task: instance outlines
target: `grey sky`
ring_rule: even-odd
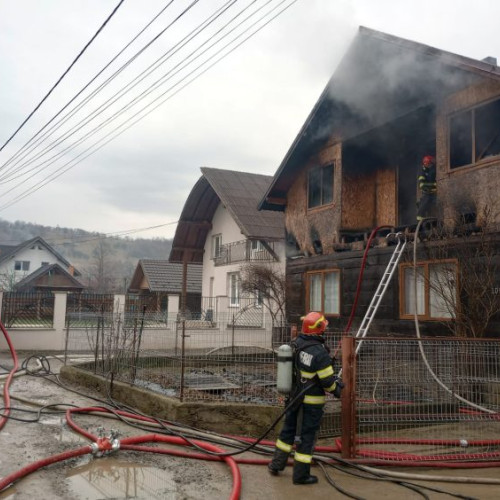
[[[121,8],[59,86],[12,142],[0,153],[0,218],[109,233],[170,223],[177,220],[189,192],[200,175],[201,166],[247,171],[273,175],[360,25],[478,59],[488,56],[500,57],[500,40],[497,36],[500,3],[495,1],[431,0],[299,0],[262,30],[188,86],[110,143],[48,184],[9,207],[3,207],[28,188],[38,186],[58,169],[106,133],[102,131],[58,161],[36,167],[43,159],[25,165],[30,156],[16,163],[4,164],[168,2],[164,0],[125,0]],[[0,0],[0,144],[4,143],[48,91],[117,4],[119,0]],[[113,85],[83,107],[80,114],[61,126],[52,137],[58,137],[98,108],[124,85],[228,0],[200,0],[153,47],[138,58]],[[128,53],[129,57],[193,1],[176,0]],[[263,14],[282,0],[238,0],[225,19],[247,6],[263,6]],[[173,237],[175,223],[136,236]],[[25,177],[11,176],[10,180],[1,177],[12,168],[28,169]],[[176,61],[180,63],[199,42],[178,53]],[[140,85],[141,91],[156,80],[157,76]],[[103,119],[112,115],[111,108],[102,114]],[[133,97],[140,93],[138,89],[130,93]]]

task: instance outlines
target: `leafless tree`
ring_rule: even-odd
[[[18,280],[16,277],[16,275],[15,271],[11,270],[0,274],[0,290],[7,291],[12,291],[14,286]]]
[[[89,272],[89,276],[91,279],[91,283],[89,283],[89,287],[93,288],[97,293],[110,293],[115,291],[115,276],[114,269],[115,263],[113,262],[111,248],[105,238],[101,238],[98,243],[93,252],[93,257]]]
[[[286,286],[286,281],[284,272],[277,268],[277,266],[268,263],[256,262],[250,262],[241,267],[240,271],[242,292],[249,295],[253,294],[259,296],[262,300],[263,304],[269,311],[272,317],[274,325],[281,324],[285,314]]]

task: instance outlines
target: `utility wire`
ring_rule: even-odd
[[[150,47],[176,22],[195,5],[200,1],[198,0],[193,0],[191,4],[185,9],[166,27],[162,30],[148,42],[96,89],[73,109],[72,111],[67,113],[57,124],[53,126],[34,143],[33,140],[58,116],[116,60],[175,0],[171,0],[139,33],[104,66],[65,106],[48,122],[14,155],[0,167],[0,171],[17,159],[16,165],[26,157],[55,130],[56,130],[91,100],[122,72],[135,60]],[[19,157],[29,144],[31,146],[20,159]],[[4,178],[13,167],[11,166],[0,178]],[[26,163],[28,164],[40,157],[39,155]],[[22,165],[17,171],[23,167]]]
[[[125,236],[136,233],[164,227],[176,224],[180,221],[174,221],[168,223],[142,228],[121,231],[106,233],[98,233],[100,234],[95,236],[89,237],[85,236],[80,239],[76,238],[72,240],[64,239],[56,239],[44,238],[45,241],[55,244],[76,243],[78,244],[98,240],[108,236],[113,237]]]
[[[167,8],[171,6],[174,0],[172,0],[164,7],[134,36],[105,66],[67,103],[35,134],[8,160],[0,167],[0,170],[6,167],[22,153],[38,136],[51,123],[73,102],[123,53],[163,14]],[[102,86],[119,74],[119,72],[125,68],[123,65],[122,68],[106,81]],[[143,49],[144,50],[158,38],[157,36],[146,45]],[[132,62],[132,58],[128,63],[128,64]],[[93,92],[98,92],[98,90]]]
[[[106,25],[118,10],[125,0],[120,0],[119,2],[108,17],[94,35],[87,43],[80,52],[70,65],[59,78],[49,91],[37,105],[34,109],[15,131],[0,148],[0,152],[4,149],[7,144],[12,140],[28,121],[35,113],[52,93],[80,58],[86,50],[97,37]]]
[[[168,92],[172,90],[215,57],[217,54],[213,55],[170,88],[121,124],[74,158],[63,165],[51,174],[45,178],[45,181],[36,186],[29,188],[12,200],[0,206],[0,211],[12,205],[48,184],[106,145],[145,117],[202,75],[216,64],[226,57],[280,15],[298,0],[292,0],[293,1],[276,14],[270,19],[233,47],[202,71],[197,74],[169,96],[165,96]],[[224,46],[220,52],[225,49],[257,24],[264,19],[265,16],[262,17],[230,42]],[[147,110],[142,116],[138,116],[154,104],[162,97],[166,97],[162,100],[151,109]],[[283,4],[286,0],[282,0],[280,4],[272,10],[275,10]],[[118,132],[113,136],[106,140],[113,132]],[[107,141],[99,145],[98,144],[105,140]]]
[[[187,43],[182,43],[189,37],[191,37],[188,42],[204,30],[226,10],[233,5],[238,0],[229,0],[225,5],[197,27],[188,35],[164,54],[145,70],[105,102],[97,107],[90,113],[86,113],[85,117],[68,131],[60,136],[35,157],[28,160],[13,172],[16,173],[54,149],[83,128],[129,92],[167,60],[157,63],[169,55],[168,59]],[[22,175],[22,177],[36,170],[35,174],[39,173],[77,146],[96,133],[108,123],[116,118],[131,106],[130,102],[126,106],[117,112],[105,121],[72,144],[36,166],[15,177],[11,177],[6,181],[2,181],[7,177],[7,172],[0,176],[0,184],[14,180]],[[81,103],[69,113],[59,122],[55,128],[56,131],[86,103],[93,98],[110,80],[109,78],[105,83],[98,88],[94,93]],[[162,33],[176,21],[182,16],[178,16]],[[125,65],[112,76],[114,77]],[[191,8],[195,2],[194,2],[187,8]],[[41,168],[44,164],[49,164],[45,167]],[[181,15],[187,13],[186,9]],[[50,130],[54,132],[54,127]],[[133,103],[137,98],[131,101]],[[142,76],[147,72],[146,76]]]

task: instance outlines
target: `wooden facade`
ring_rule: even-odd
[[[464,256],[456,245],[457,240],[470,245],[464,237],[453,233],[457,218],[470,219],[476,231],[499,235],[500,224],[500,68],[490,62],[476,61],[363,28],[329,83],[282,163],[266,196],[260,204],[263,209],[284,210],[287,235],[287,308],[290,321],[297,323],[312,302],[341,293],[335,299],[339,308],[339,314],[326,313],[333,329],[341,330],[345,327],[354,301],[366,241],[373,228],[383,226],[369,253],[354,324],[359,323],[382,277],[395,247],[385,237],[388,232],[401,232],[413,240],[419,194],[417,182],[423,156],[430,154],[437,158],[437,220],[431,221],[418,250],[419,259],[425,259],[432,238],[449,238],[455,249],[447,252],[448,260],[456,259],[458,271]],[[414,332],[414,322],[411,315],[401,309],[401,274],[396,272],[372,325],[376,333],[399,334]],[[333,165],[333,185],[326,190],[326,202],[312,207],[309,199],[314,170]],[[445,322],[450,319],[422,315],[422,332],[437,335],[450,334]],[[403,65],[406,73],[394,73],[395,80],[389,84],[382,68]],[[498,243],[493,235],[496,256],[492,259],[492,274],[498,275]],[[485,334],[495,334],[498,324],[496,314]],[[330,273],[330,283],[319,280],[320,273]],[[285,205],[272,202],[285,197]],[[404,259],[410,259],[409,244]],[[478,263],[485,256],[477,255]],[[455,281],[461,278],[459,271]]]

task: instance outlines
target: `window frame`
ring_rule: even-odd
[[[29,271],[30,265],[30,261],[15,261],[14,266],[14,270],[17,271]]]
[[[229,307],[240,307],[241,301],[241,278],[239,272],[227,272],[228,293],[228,297]],[[236,285],[234,290],[237,292],[233,296],[233,279],[236,280]]]
[[[453,172],[458,171],[464,168],[471,168],[477,166],[486,165],[494,161],[498,161],[500,157],[500,152],[494,155],[484,157],[478,160],[476,159],[477,153],[476,149],[478,139],[476,133],[477,126],[476,117],[476,112],[480,109],[497,102],[500,106],[500,96],[487,101],[476,104],[449,114],[447,118],[448,136],[448,150],[447,159],[449,172]],[[469,135],[471,155],[470,162],[460,165],[452,166],[452,120],[466,115],[467,113],[471,114]]]
[[[430,270],[432,266],[437,266],[445,264],[454,264],[455,288],[455,299],[457,302],[455,307],[458,308],[459,302],[459,268],[457,259],[437,259],[417,262],[417,267],[424,270],[423,276],[424,294],[424,314],[417,314],[417,318],[422,321],[430,321],[445,322],[453,321],[456,319],[452,314],[448,317],[438,316],[433,316],[431,313],[432,306],[431,301]],[[414,267],[413,263],[408,262],[399,265],[399,315],[400,319],[414,319],[415,316],[413,312],[409,313],[405,311],[410,310],[406,305],[405,271]],[[410,286],[414,286],[414,281],[412,280]]]
[[[336,163],[333,161],[328,163],[314,166],[308,169],[307,174],[306,199],[306,205],[307,211],[312,211],[321,209],[332,206],[335,200],[335,191],[334,193]],[[311,207],[311,177],[316,171],[320,171],[321,183],[319,189],[320,203]],[[325,189],[323,185],[323,172],[328,168],[332,168],[331,177],[331,200],[324,202]]]
[[[306,294],[305,299],[306,311],[317,310],[317,308],[312,308],[311,301],[311,277],[320,275],[321,279],[321,297],[320,301],[321,305],[321,310],[317,311],[322,313],[325,317],[340,317],[342,308],[341,293],[342,289],[341,282],[342,276],[340,268],[329,268],[320,270],[308,271],[305,273],[306,285]],[[337,303],[332,305],[334,305],[333,309],[337,309],[338,312],[325,312],[325,276],[329,274],[335,274],[338,276],[337,291]]]
[[[219,234],[212,235],[211,248],[212,259],[217,259],[221,257],[222,255],[222,233],[217,233]]]

